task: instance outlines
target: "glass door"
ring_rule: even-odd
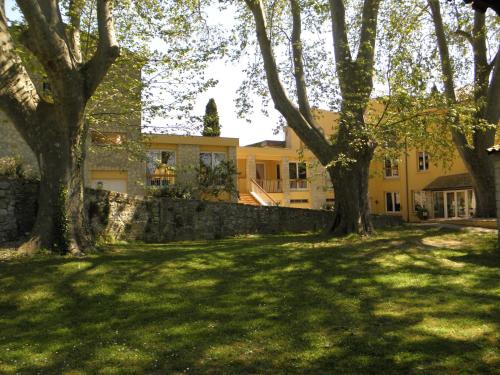
[[[463,218],[467,216],[467,212],[466,197],[465,191],[458,191],[456,192],[457,212],[457,216],[461,218]]]
[[[447,218],[455,218],[457,212],[456,208],[457,204],[456,199],[456,193],[454,192],[447,192],[446,195],[446,208]]]
[[[442,192],[434,192],[434,217],[437,218],[444,218],[445,216],[444,203],[444,193]]]

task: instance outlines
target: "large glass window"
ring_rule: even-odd
[[[401,211],[400,197],[398,192],[387,192],[386,195],[386,212],[390,213],[399,212]]]
[[[158,169],[168,167],[175,167],[176,161],[175,151],[155,150],[149,150],[147,158],[147,170],[148,174],[154,174]]]
[[[444,218],[445,216],[444,194],[444,193],[445,192],[434,192],[434,217],[437,218]]]
[[[418,155],[418,171],[427,171],[429,168],[429,156],[427,152],[421,151],[423,152],[418,152],[417,157]]]
[[[399,170],[398,161],[393,159],[385,158],[384,165],[385,177],[390,178],[399,177]]]
[[[289,167],[290,189],[307,189],[307,170],[306,163],[302,162],[289,162]]]
[[[147,157],[147,165],[148,185],[151,186],[163,187],[174,184],[175,180],[175,174],[176,156],[174,151],[164,150],[149,150]]]
[[[413,207],[415,212],[419,211],[421,209],[426,209],[428,204],[427,199],[426,192],[424,191],[414,191],[413,194]]]
[[[213,152],[203,152],[201,153],[200,154],[200,163],[205,166],[213,168],[217,166],[222,162],[226,160],[226,156],[225,153]]]

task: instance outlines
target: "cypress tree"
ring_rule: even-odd
[[[216,104],[214,99],[212,97],[208,102],[206,106],[205,114],[203,118],[203,129],[202,136],[209,136],[216,137],[220,136],[220,126],[218,113]]]

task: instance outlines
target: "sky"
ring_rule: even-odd
[[[273,131],[277,126],[280,115],[274,108],[268,108],[269,117],[264,116],[260,110],[259,103],[259,99],[255,97],[255,106],[253,114],[249,116],[251,121],[250,123],[244,119],[238,118],[235,102],[237,90],[240,82],[244,79],[243,64],[227,64],[222,61],[217,61],[210,64],[207,71],[207,76],[218,81],[216,86],[199,95],[195,103],[194,114],[201,116],[205,113],[205,106],[210,98],[214,98],[217,104],[221,127],[221,136],[226,137],[239,138],[240,145],[245,145],[257,142],[266,139],[275,139],[280,140],[284,139],[283,133],[273,134]],[[11,19],[20,19],[19,14],[12,13],[11,10],[15,4],[15,0],[6,0],[5,4],[8,18]],[[155,120],[152,125],[162,127],[162,120]],[[219,15],[215,17],[220,20],[225,18]]]

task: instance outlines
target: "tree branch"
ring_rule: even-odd
[[[487,121],[492,124],[497,124],[500,120],[500,44],[494,61],[493,70],[487,95],[486,116]]]
[[[324,136],[312,125],[307,121],[298,108],[296,108],[288,97],[279,77],[278,70],[271,44],[267,33],[267,29],[263,6],[261,0],[244,0],[254,16],[256,33],[264,64],[265,71],[270,93],[276,108],[283,116],[286,120],[291,128],[296,132],[299,137],[314,154],[323,165],[327,165],[333,158],[333,154],[332,149]]]
[[[308,98],[307,89],[305,79],[305,73],[303,59],[301,33],[301,8],[298,0],[290,0],[292,16],[292,49],[293,55],[294,75],[299,107],[302,114],[308,122],[318,128],[318,126],[312,114]]]
[[[7,21],[3,7],[0,7],[0,107],[14,124],[20,133],[28,140],[33,139],[34,135],[30,131],[30,124],[35,116],[40,99],[33,84],[22,63],[20,58],[15,51],[15,47],[7,25]]]
[[[120,50],[115,35],[114,24],[112,12],[113,4],[113,0],[97,0],[97,15],[99,40],[97,49],[91,60],[85,65],[83,69],[86,83],[85,92],[86,97],[90,98],[107,73],[109,69],[114,62],[120,55]]]
[[[445,89],[445,94],[449,103],[454,104],[456,103],[456,97],[454,83],[454,74],[451,62],[450,55],[440,8],[439,0],[428,0],[434,25],[438,46]]]
[[[360,44],[358,54],[356,60],[359,64],[364,66],[364,69],[370,69],[370,77],[374,62],[375,46],[377,30],[377,19],[380,0],[365,0],[363,8],[361,29],[360,34]]]
[[[344,93],[349,81],[347,76],[352,60],[347,34],[347,28],[345,18],[345,9],[344,0],[330,0],[330,8],[332,23],[332,28],[335,60],[336,62],[337,70],[341,91]]]
[[[472,35],[468,32],[465,31],[461,29],[457,29],[455,32],[455,34],[456,34],[463,37],[472,45],[473,43],[473,39]]]
[[[28,24],[29,28],[27,32],[24,36],[24,41],[26,45],[42,64],[49,75],[65,73],[73,67],[73,63],[70,56],[67,45],[64,38],[64,26],[60,17],[56,2],[53,0],[45,0],[41,1],[31,0],[16,0]]]
[[[81,34],[81,18],[82,12],[86,2],[86,0],[70,0],[68,8],[68,15],[70,22],[67,32],[68,37],[71,51],[76,63],[80,64],[83,60],[81,48],[80,38]]]

